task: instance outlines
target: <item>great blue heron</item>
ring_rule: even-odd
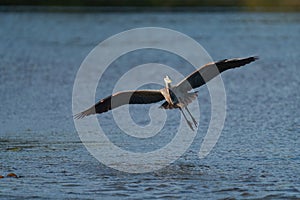
[[[238,67],[243,66],[252,62],[258,59],[258,57],[252,56],[253,57],[230,59],[226,59],[216,62],[209,63],[203,66],[196,70],[176,85],[172,86],[170,78],[167,75],[164,79],[165,84],[165,88],[158,90],[145,90],[125,91],[116,93],[101,100],[97,103],[91,107],[84,111],[79,113],[74,116],[77,119],[79,119],[89,115],[98,113],[99,114],[113,109],[126,104],[146,104],[155,103],[164,100],[166,101],[159,108],[168,109],[179,108],[183,115],[190,128],[193,130],[192,122],[188,120],[186,115],[183,110],[184,109],[186,110],[194,124],[197,128],[197,122],[190,112],[187,106],[195,99],[197,98],[197,92],[190,92],[192,89],[197,88],[203,85],[215,77],[220,73],[229,69]]]

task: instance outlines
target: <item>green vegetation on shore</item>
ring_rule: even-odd
[[[78,6],[82,7],[87,6],[112,7],[124,7],[122,6],[131,7],[148,7],[161,8],[159,7],[167,8],[190,7],[241,7],[249,9],[253,9],[257,8],[264,9],[268,9],[297,11],[300,10],[300,0],[162,0],[99,0],[1,0],[0,5],[12,6],[16,5],[21,6]]]

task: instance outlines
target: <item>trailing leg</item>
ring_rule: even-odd
[[[187,106],[185,108],[190,116],[193,122],[196,127],[198,126],[197,122],[193,116],[190,112]]]
[[[188,120],[185,114],[182,109],[183,108],[179,108],[185,119],[190,128],[194,131],[193,126],[192,128],[192,123]]]

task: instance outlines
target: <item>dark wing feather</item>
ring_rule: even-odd
[[[192,73],[175,86],[178,87],[182,90],[187,91],[191,90],[192,88],[196,88],[201,86],[215,77],[220,73],[229,69],[230,69],[246,65],[258,59],[258,57],[250,57],[246,58],[227,59],[212,63],[209,63],[201,67],[197,70]]]
[[[131,91],[119,92],[112,95],[101,100],[93,106],[86,110],[82,112],[75,115],[74,118],[79,119],[89,115],[98,113],[99,114],[113,109],[126,104],[148,104],[158,102],[164,99],[164,97],[160,91],[161,90],[139,90],[135,91]]]

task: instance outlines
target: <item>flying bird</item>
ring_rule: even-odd
[[[229,69],[240,67],[250,63],[258,59],[258,57],[254,56],[245,58],[225,59],[220,61],[209,63],[201,67],[193,72],[176,85],[171,85],[172,81],[167,75],[164,79],[165,87],[159,90],[144,90],[126,91],[118,92],[101,100],[91,107],[84,111],[74,115],[74,118],[79,119],[94,114],[98,114],[103,113],[123,105],[128,104],[147,104],[154,103],[165,100],[160,107],[164,109],[179,109],[183,115],[187,123],[192,130],[194,130],[193,125],[197,128],[197,122],[187,107],[191,102],[197,98],[197,91],[192,90],[205,84],[219,74]],[[188,120],[184,110],[186,110],[192,121]]]

